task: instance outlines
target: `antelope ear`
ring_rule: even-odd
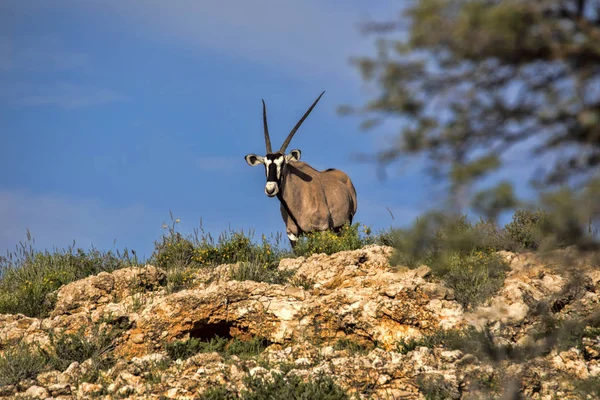
[[[249,154],[244,157],[249,166],[256,166],[264,163],[264,158],[260,156],[253,154]]]
[[[294,149],[293,151],[292,149],[288,155],[286,155],[286,162],[293,161],[299,161],[301,157],[301,151],[297,149]]]

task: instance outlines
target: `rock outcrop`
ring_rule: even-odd
[[[567,319],[573,314],[585,317],[600,309],[600,272],[587,264],[578,269],[582,282],[575,296],[568,293],[569,278],[531,254],[500,253],[512,266],[503,288],[490,301],[468,313],[455,301],[453,291],[432,277],[428,266],[413,269],[389,267],[390,247],[372,245],[359,250],[281,260],[279,270],[295,271],[291,283],[285,285],[229,280],[230,265],[195,271],[192,286],[176,293],[167,292],[165,272],[151,265],[99,274],[64,286],[58,291],[56,305],[48,318],[39,319],[16,315],[0,315],[0,354],[18,341],[35,343],[50,352],[50,332],[94,334],[92,326],[118,324],[121,329],[112,349],[117,362],[90,382],[85,380],[93,366],[91,361],[73,362],[66,370],[43,372],[34,380],[0,388],[0,397],[57,398],[196,398],[209,387],[224,385],[233,390],[243,389],[246,376],[268,377],[275,373],[288,374],[309,378],[325,373],[345,389],[363,398],[386,399],[417,399],[435,385],[449,398],[474,398],[504,378],[521,377],[520,391],[525,397],[549,399],[556,395],[565,398],[577,398],[573,381],[600,376],[600,337],[584,337],[582,346],[546,352],[518,362],[508,358],[488,362],[475,355],[437,345],[426,347],[417,340],[442,331],[463,329],[470,326],[491,331],[497,340],[509,346],[527,346],[535,342],[540,319],[540,305],[547,304],[553,317]],[[210,353],[199,353],[183,360],[171,360],[165,350],[166,343],[191,338],[206,342],[218,336],[243,340],[260,337],[268,347],[259,357],[248,358]],[[398,349],[398,342],[407,343],[414,339],[414,348]]]

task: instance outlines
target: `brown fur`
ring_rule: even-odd
[[[299,226],[289,216],[283,204],[281,206],[281,213],[286,226],[286,232],[297,236],[303,232],[324,231],[328,229],[337,230],[347,223],[351,223],[357,208],[357,198],[355,189],[348,175],[341,171],[334,169],[323,171],[318,171],[302,161],[289,161],[283,171],[282,197]]]

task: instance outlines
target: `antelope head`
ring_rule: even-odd
[[[267,196],[272,197],[276,196],[282,189],[282,179],[283,173],[288,163],[292,161],[299,161],[301,156],[301,151],[297,149],[291,150],[287,155],[285,152],[293,136],[325,92],[323,91],[290,132],[277,153],[272,151],[268,128],[266,107],[264,100],[262,100],[263,108],[263,117],[264,133],[266,148],[266,156],[261,156],[254,154],[249,154],[245,156],[246,162],[251,166],[257,166],[261,164],[265,165],[266,183],[264,191]]]

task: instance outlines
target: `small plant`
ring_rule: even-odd
[[[517,210],[512,217],[512,221],[505,226],[506,234],[512,241],[517,249],[534,250],[539,249],[542,239],[542,235],[541,226],[548,217],[548,215],[541,211]]]
[[[115,342],[126,328],[117,321],[113,324],[102,321],[99,323],[93,324],[90,332],[86,335],[84,326],[74,333],[59,332],[59,333],[50,332],[49,337],[52,351],[44,351],[49,367],[56,370],[63,371],[74,361],[81,363],[89,359],[92,361],[92,366],[87,375],[80,377],[83,381],[94,382],[98,379],[100,370],[106,370],[112,367],[116,363],[116,359],[113,354],[113,350],[115,346]]]
[[[456,399],[461,398],[457,388],[453,388],[445,379],[443,375],[438,373],[434,373],[432,374],[422,374],[417,377],[417,385],[427,400],[439,400]]]
[[[447,330],[439,329],[430,334],[416,338],[402,339],[396,342],[396,351],[402,354],[406,354],[414,350],[418,347],[424,347],[433,348],[456,339],[461,334],[457,331],[453,330]]]
[[[236,267],[232,268],[230,275],[230,279],[240,281],[250,280],[258,282],[263,282],[275,284],[282,284],[287,282],[289,278],[293,273],[293,271],[282,271],[277,268],[277,265],[271,264],[260,264],[253,262],[242,262]]]
[[[172,269],[182,271],[195,268],[246,262],[272,266],[288,253],[278,247],[282,237],[278,235],[270,242],[264,234],[260,243],[252,242],[253,233],[236,232],[231,230],[221,233],[215,241],[210,234],[205,233],[202,227],[194,231],[193,235],[186,237],[174,228],[181,220],[173,218],[171,214],[172,226],[162,225],[168,231],[161,239],[155,243],[155,249],[152,259],[157,265],[168,271]]]
[[[176,268],[172,268],[167,271],[167,293],[174,293],[184,289],[188,288],[192,285],[194,276],[194,271],[188,267],[188,269]]]
[[[237,400],[242,398],[235,392],[230,390],[224,385],[220,385],[206,390],[199,396],[199,400]]]
[[[259,355],[265,348],[267,342],[263,339],[256,337],[248,341],[242,341],[236,338],[230,340],[216,336],[208,342],[193,338],[183,341],[175,341],[166,344],[165,349],[170,358],[174,360],[181,359],[186,359],[198,353],[205,353],[216,352],[226,358],[233,355],[239,356],[241,358],[251,358]]]
[[[575,385],[576,392],[580,395],[582,399],[587,399],[600,398],[600,376],[597,376],[575,381],[574,385]]]
[[[301,287],[305,290],[309,290],[313,288],[315,282],[314,280],[304,276],[300,275],[295,275],[289,279],[288,283],[292,285],[293,286]]]
[[[294,249],[294,254],[298,256],[303,256],[307,257],[313,254],[324,253],[329,255],[338,252],[348,250],[356,250],[368,244],[374,243],[374,239],[371,235],[371,229],[366,226],[362,226],[363,230],[362,234],[359,232],[360,224],[356,223],[352,225],[345,225],[337,234],[331,231],[316,232],[305,234],[299,238]]]
[[[295,375],[285,377],[279,374],[274,374],[272,379],[253,378],[248,377],[244,380],[248,390],[242,392],[241,399],[246,400],[279,400],[300,399],[323,400],[350,400],[350,396],[328,376],[320,375],[313,379],[305,382],[299,377]]]
[[[471,308],[476,306],[492,296],[502,287],[504,279],[509,267],[500,256],[494,253],[479,251],[474,251],[468,254],[452,253],[446,257],[431,263],[430,265],[435,274],[445,281],[447,285],[453,289],[457,301],[465,308]]]
[[[346,338],[342,338],[337,340],[333,347],[336,350],[347,350],[351,355],[358,354],[364,354],[368,353],[369,349],[367,346],[361,344]]]
[[[167,229],[167,234],[164,234],[159,241],[155,242],[155,250],[152,256],[152,261],[159,267],[168,271],[173,270],[185,270],[190,266],[197,264],[194,259],[194,255],[195,245],[190,239],[186,238],[179,232],[175,228],[176,224],[180,223],[180,219],[173,219],[172,213],[169,213],[172,221],[171,227],[163,223],[163,229]]]
[[[168,358],[164,358],[159,361],[156,361],[151,364],[148,371],[144,373],[144,378],[149,384],[153,385],[160,384],[162,381],[163,372],[168,368],[170,364],[170,360]]]
[[[37,375],[47,369],[47,359],[39,350],[30,344],[20,341],[20,342],[4,351],[0,356],[0,386],[7,385],[15,385],[24,380],[29,379],[35,379]]]
[[[21,313],[31,317],[46,317],[54,305],[55,299],[51,294],[63,285],[104,271],[109,272],[137,263],[135,256],[131,258],[127,250],[122,253],[102,252],[93,248],[87,251],[70,247],[66,250],[55,250],[54,252],[34,250],[32,236],[28,233],[28,244],[21,243],[15,252],[10,253],[5,257],[0,257],[0,313],[16,314]]]
[[[264,351],[267,346],[268,342],[266,340],[259,337],[253,337],[251,340],[243,341],[236,338],[231,340],[226,348],[226,355],[235,355],[243,359],[248,359],[253,358],[259,355]]]
[[[495,251],[504,246],[503,234],[489,222],[483,220],[474,225],[468,222],[465,216],[457,217],[449,217],[435,213],[418,220],[411,229],[397,231],[396,236],[396,251],[390,262],[394,264],[403,264],[412,268],[424,264],[429,266],[435,276],[441,279],[454,290],[457,301],[467,308],[474,307],[492,296],[502,285],[509,267]]]

